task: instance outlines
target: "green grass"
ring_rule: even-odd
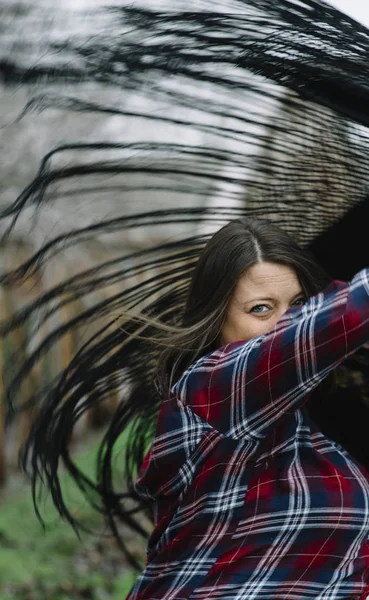
[[[63,478],[63,489],[68,499],[68,504],[84,524],[96,531],[94,535],[84,534],[80,540],[72,528],[59,517],[49,498],[45,503],[42,514],[46,524],[45,532],[35,516],[29,484],[25,484],[21,490],[1,502],[0,519],[0,600],[69,600],[83,598],[94,600],[124,600],[135,579],[136,575],[129,567],[114,541],[104,536],[101,519],[86,502],[75,485]],[[78,463],[86,473],[92,474],[96,449],[93,445],[89,450],[78,456]],[[143,552],[143,543],[132,538],[133,546]]]

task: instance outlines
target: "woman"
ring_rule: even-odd
[[[149,544],[149,565],[132,593],[132,598],[224,598],[241,597],[338,598],[363,595],[366,525],[366,478],[341,449],[317,434],[300,404],[308,394],[308,386],[319,386],[312,395],[326,395],[319,382],[347,352],[335,341],[312,356],[304,327],[317,328],[317,337],[332,334],[324,320],[325,308],[310,301],[301,309],[301,296],[289,298],[291,291],[312,297],[328,283],[317,267],[282,234],[268,227],[255,246],[246,230],[237,235],[228,229],[213,240],[195,275],[182,328],[159,340],[154,326],[152,339],[165,345],[156,379],[163,401],[156,439],[136,487],[142,497],[156,498],[158,524]],[[73,48],[69,39],[57,45],[68,53],[60,68],[13,69],[12,78],[33,82],[48,77],[74,81],[103,81],[123,89],[142,90],[159,99],[158,112],[149,105],[146,113],[127,111],[126,116],[168,120],[161,101],[169,97],[180,111],[182,125],[208,129],[208,115],[227,117],[221,126],[212,125],[209,147],[157,145],[167,158],[148,183],[183,202],[183,193],[210,192],[205,180],[219,180],[222,198],[227,205],[240,174],[248,189],[247,208],[275,218],[292,232],[302,231],[305,243],[361,200],[367,193],[367,146],[365,137],[334,118],[327,129],[327,114],[319,105],[333,109],[347,120],[367,126],[367,59],[368,37],[365,29],[320,1],[252,0],[231,5],[238,17],[229,17],[229,2],[224,15],[207,11],[162,13],[129,6],[115,20],[117,29],[104,26],[100,40],[93,36]],[[165,280],[157,278],[154,288],[135,288],[132,295],[122,293],[85,310],[83,315],[52,331],[19,368],[19,355],[11,361],[17,371],[7,394],[13,400],[23,383],[21,407],[36,404],[42,408],[26,446],[24,465],[31,465],[34,486],[44,475],[60,514],[76,525],[75,513],[67,510],[57,472],[61,460],[91,502],[107,514],[114,531],[114,518],[118,515],[140,530],[132,510],[120,509],[121,496],[112,491],[112,447],[127,424],[131,427],[131,447],[139,456],[148,437],[141,423],[157,411],[152,382],[145,388],[148,366],[142,362],[144,340],[137,338],[134,320],[121,330],[102,329],[81,348],[50,391],[33,392],[25,379],[56,339],[104,314],[160,293],[160,299],[149,316],[168,310],[180,314],[185,273],[174,269],[170,272],[177,289],[166,297]],[[121,373],[131,377],[129,401],[121,404],[100,449],[98,484],[79,471],[68,452],[72,428],[84,410],[121,387]],[[128,162],[81,163],[70,169],[49,167],[53,155],[76,147],[63,146],[48,155],[34,181],[1,217],[14,216],[13,225],[25,206],[47,202],[50,182],[87,175],[123,173],[125,191]],[[5,326],[5,335],[29,317],[31,332],[47,302],[75,295],[102,284],[100,265],[95,272],[64,282]],[[279,353],[290,352],[284,365],[264,371],[270,331],[289,324]],[[101,231],[126,231],[122,221],[116,219],[61,236],[68,244]],[[77,110],[126,114],[121,110],[68,98],[48,101]],[[243,296],[243,285],[272,300],[260,300],[248,311],[239,308],[238,292]],[[60,238],[15,273],[20,280],[36,263],[44,263],[60,242]],[[264,85],[260,80],[249,80],[249,70],[299,93],[299,99]],[[339,312],[346,286],[333,288],[325,301],[332,313]],[[263,106],[279,100],[285,109],[277,119],[262,118]],[[256,394],[250,394],[250,373],[261,368]],[[88,144],[91,152],[118,150],[115,144]],[[223,152],[226,139],[235,140],[240,152]],[[288,267],[291,271],[260,271],[260,264]],[[336,472],[355,473],[351,493],[343,474],[340,480]],[[259,160],[247,161],[243,152],[250,144]],[[258,292],[269,276],[277,291]],[[289,342],[299,326],[302,350]],[[185,242],[180,260],[194,258]],[[140,173],[152,172],[144,153]],[[160,74],[178,77],[170,88]],[[213,377],[206,393],[200,394],[209,372]],[[260,124],[271,124],[272,144]],[[280,519],[277,523],[263,522],[263,513]],[[215,102],[201,84],[213,85]],[[218,168],[228,164],[236,168],[223,175]],[[111,281],[122,283],[121,273],[109,274]],[[322,371],[320,360],[323,349],[327,363]],[[221,181],[231,183],[228,198]],[[247,539],[244,529],[250,521],[253,526]],[[226,362],[216,351],[226,347]],[[183,78],[196,84],[182,89]],[[328,355],[336,343],[339,356]],[[147,188],[145,176],[140,179],[143,193]],[[183,113],[184,106],[190,107],[191,116]],[[348,263],[351,270],[354,260],[350,252]],[[165,264],[176,264],[171,254]],[[43,312],[54,314],[54,304]],[[345,505],[339,494],[343,483]],[[245,165],[251,176],[244,180]],[[335,519],[336,531],[328,529]],[[247,389],[247,399],[238,391]],[[171,389],[176,400],[167,398]],[[235,544],[243,553],[235,555]],[[255,527],[261,521],[261,534]]]
[[[318,266],[286,234],[267,221],[244,219],[231,222],[214,235],[201,255],[191,283],[182,331],[168,339],[159,362],[158,382],[164,394],[153,443],[141,469],[136,490],[156,503],[156,526],[148,545],[148,561],[128,600],[178,599],[329,599],[366,598],[369,593],[369,475],[341,446],[324,436],[309,416],[306,405],[310,395],[322,392],[322,383],[342,360],[369,340],[369,271],[363,270],[348,284],[335,281],[321,291],[328,281]],[[178,350],[179,335],[188,335],[188,351]],[[190,346],[196,329],[201,348]]]

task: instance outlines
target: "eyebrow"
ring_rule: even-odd
[[[255,302],[267,301],[272,302],[276,299],[274,298],[269,297],[265,297],[263,298],[256,298],[245,302],[242,304],[249,304]],[[304,293],[301,289],[301,291],[294,295],[292,299],[292,301],[298,298],[299,296],[303,296],[304,294]]]

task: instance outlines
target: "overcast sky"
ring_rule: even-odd
[[[338,8],[343,12],[349,15],[369,27],[369,5],[368,0],[331,0],[329,3]]]
[[[369,27],[369,4],[368,0],[325,0],[338,8],[343,12],[360,21]],[[103,5],[121,5],[123,0],[64,0],[63,4],[63,8],[72,8],[75,10],[81,10],[90,8],[96,5],[100,6]],[[156,0],[151,0],[150,5],[159,4],[160,6],[160,1]]]

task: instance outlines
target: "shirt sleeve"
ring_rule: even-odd
[[[296,411],[308,395],[339,363],[369,340],[369,268],[359,272],[350,283],[335,281],[323,292],[311,298],[304,306],[290,309],[270,332],[246,342],[242,341],[229,344],[202,358],[188,369],[173,389],[181,401],[191,407],[193,411],[219,431],[227,435],[238,438],[246,436],[257,441],[266,435],[273,426],[288,413]]]

